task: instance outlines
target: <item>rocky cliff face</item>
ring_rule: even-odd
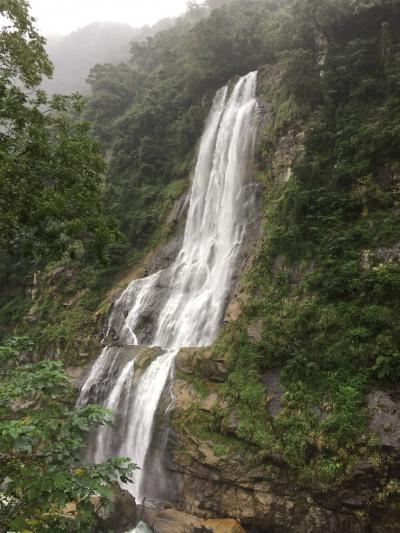
[[[169,487],[169,505],[202,518],[228,517],[237,520],[247,532],[304,533],[351,533],[400,531],[400,514],[396,497],[400,470],[400,423],[398,390],[371,390],[365,402],[369,419],[368,433],[374,436],[382,454],[380,461],[367,457],[353,465],[351,471],[339,484],[322,489],[298,484],[281,455],[273,452],[260,454],[256,448],[237,438],[237,431],[240,421],[234,405],[227,401],[226,382],[230,372],[229,363],[220,350],[209,348],[184,348],[179,352],[176,362],[176,379],[172,389],[175,400],[174,407],[169,416],[170,432],[164,448]],[[271,178],[274,183],[285,183],[290,175],[293,160],[301,155],[303,136],[298,124],[278,139],[271,160]],[[240,323],[242,310],[249,298],[248,287],[244,281],[259,251],[260,225],[253,226],[252,234],[253,238],[243,257],[242,276],[237,282],[227,309],[225,324]],[[261,377],[265,390],[266,410],[272,425],[282,408],[281,399],[285,391],[277,372],[268,371]],[[313,268],[312,264],[293,263],[289,273],[293,283],[299,283]],[[246,328],[249,338],[258,342],[263,326],[263,318],[259,317],[250,321]],[[384,256],[394,258],[397,248]],[[275,270],[280,269],[280,258],[276,259]],[[317,417],[324,418],[325,414],[318,408]],[[363,268],[369,268],[367,259]]]
[[[378,470],[368,461],[355,465],[352,474],[343,486],[323,492],[317,490],[297,488],[281,458],[273,455],[260,459],[254,453],[254,449],[229,440],[229,434],[234,435],[236,420],[234,410],[229,415],[230,423],[226,429],[227,448],[220,447],[218,436],[211,432],[205,434],[200,431],[193,413],[203,413],[208,416],[228,408],[227,402],[216,391],[227,372],[223,361],[213,358],[212,348],[198,349],[184,349],[177,355],[177,373],[179,377],[174,384],[175,407],[171,419],[173,434],[169,447],[170,459],[167,469],[176,493],[172,503],[182,510],[204,518],[211,517],[228,517],[236,519],[248,532],[279,532],[320,533],[328,531],[333,533],[346,532],[350,533],[400,531],[397,525],[400,515],[379,502],[375,497],[382,487],[382,480]],[[387,453],[392,459],[392,476],[400,471],[399,444],[400,417],[397,400],[393,394],[381,391],[375,391],[369,395],[370,427],[378,436]],[[271,391],[276,391],[271,395],[268,406],[272,413],[276,412],[282,390],[277,383],[277,377],[270,375],[265,377]]]

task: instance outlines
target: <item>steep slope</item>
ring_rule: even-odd
[[[90,346],[90,334],[102,330],[99,323],[84,324],[90,313],[101,308],[104,317],[110,299],[103,296],[124,264],[132,269],[122,278],[121,289],[133,279],[147,275],[148,263],[144,262],[144,270],[131,266],[144,251],[176,234],[183,218],[163,227],[168,208],[188,187],[196,145],[215,90],[250,69],[259,69],[258,97],[265,116],[254,172],[262,194],[263,222],[254,229],[247,264],[227,311],[224,327],[213,347],[180,350],[176,360],[175,409],[165,418],[166,399],[157,413],[158,429],[152,452],[157,460],[166,423],[170,424],[167,464],[170,482],[169,504],[202,517],[233,516],[250,532],[373,532],[400,531],[400,492],[399,341],[400,263],[399,242],[400,6],[398,0],[323,0],[275,1],[233,1],[195,24],[184,19],[147,42],[133,47],[131,66],[99,66],[91,75],[93,94],[89,111],[96,136],[106,152],[110,165],[107,180],[107,210],[117,216],[125,242],[109,251],[116,270],[96,280],[92,270],[86,270],[73,288],[67,268],[59,273],[71,303],[67,309],[55,289],[32,310],[41,317],[33,328],[42,348],[54,342],[65,360],[76,359],[75,339],[84,331]],[[59,315],[66,327],[76,308],[80,313],[70,330],[55,329]],[[90,294],[74,301],[74,294],[86,283]],[[171,262],[178,247],[169,248]],[[85,363],[95,354],[82,355]],[[57,314],[51,305],[57,299]]]
[[[266,67],[259,90],[268,112],[260,153],[260,179],[264,180],[265,221],[262,245],[246,279],[240,317],[227,325],[214,350],[184,351],[178,357],[177,408],[171,418],[177,440],[171,441],[171,475],[176,478],[177,502],[189,511],[219,513],[237,518],[252,531],[399,531],[399,474],[398,351],[399,259],[398,252],[399,216],[398,175],[399,147],[393,136],[399,127],[399,6],[384,2],[356,13],[338,13],[315,27],[315,39],[309,39],[313,25],[304,4],[297,14],[297,46],[277,65]]]

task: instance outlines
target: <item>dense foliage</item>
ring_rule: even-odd
[[[126,481],[131,479],[133,464],[122,458],[115,458],[101,465],[82,464],[82,451],[85,436],[95,424],[107,423],[107,412],[96,406],[81,408],[74,407],[75,393],[59,362],[52,361],[32,362],[32,345],[27,338],[13,338],[0,347],[0,477],[2,481],[0,500],[0,531],[68,531],[91,532],[94,521],[94,511],[91,497],[97,496],[105,506],[112,493],[112,483],[119,479]]]
[[[139,247],[146,243],[165,214],[162,208],[166,184],[187,178],[192,167],[194,151],[215,90],[234,76],[246,73],[264,62],[270,61],[273,55],[270,43],[270,30],[274,22],[274,15],[285,2],[278,0],[252,0],[244,1],[220,2],[221,6],[208,14],[207,6],[192,2],[186,15],[179,18],[173,28],[159,33],[144,43],[133,43],[129,64],[115,65],[98,65],[91,72],[89,79],[93,94],[89,107],[88,117],[94,122],[96,136],[107,149],[110,160],[108,208],[117,214],[129,247]],[[218,2],[209,2],[209,9],[218,7]]]
[[[15,262],[33,259],[40,264],[52,258],[80,258],[85,253],[94,256],[102,253],[115,232],[112,223],[102,215],[102,175],[105,167],[97,151],[96,145],[89,135],[89,126],[80,116],[83,102],[79,96],[71,97],[55,96],[49,99],[43,91],[37,88],[43,76],[51,75],[52,67],[44,50],[44,39],[36,32],[25,1],[10,1],[1,1],[0,12],[5,21],[0,36],[0,251],[3,262]]]
[[[43,76],[51,75],[52,67],[44,50],[44,40],[36,31],[25,0],[2,0],[0,4],[0,13],[4,22],[0,35],[0,269],[1,299],[18,309],[15,296],[16,282],[24,287],[25,276],[55,260],[67,262],[91,262],[104,258],[108,245],[117,234],[115,222],[103,215],[103,176],[105,165],[89,132],[89,124],[82,119],[83,103],[81,96],[66,97],[58,95],[50,98],[38,87]],[[75,393],[59,362],[51,361],[33,362],[32,345],[23,338],[12,338],[0,347],[0,531],[91,531],[94,521],[93,496],[100,498],[101,505],[107,505],[115,480],[129,480],[134,466],[127,460],[118,457],[98,466],[81,465],[85,434],[96,424],[108,423],[108,414],[98,407],[74,408]],[[29,303],[29,294],[22,296],[23,304]]]
[[[255,461],[281,466],[294,485],[325,489],[347,480],[358,461],[367,460],[374,468],[382,490],[370,497],[379,499],[390,481],[380,446],[368,428],[365,397],[372,388],[391,388],[400,376],[400,330],[398,324],[400,294],[399,199],[400,162],[400,6],[398,0],[208,0],[207,5],[190,2],[187,14],[179,18],[174,26],[141,43],[133,43],[128,63],[96,65],[88,76],[92,91],[86,116],[93,122],[93,132],[109,163],[104,185],[106,214],[116,216],[123,241],[108,251],[117,267],[169,234],[164,222],[173,202],[186,191],[196,145],[215,90],[235,76],[260,68],[259,93],[267,111],[260,142],[258,174],[264,185],[265,225],[263,243],[248,280],[250,293],[241,318],[223,332],[214,353],[229,360],[229,377],[217,390],[229,400],[229,408],[191,414],[194,431],[212,430],[220,454],[236,445],[250,449]],[[98,266],[83,265],[93,254],[103,251],[115,229],[99,212],[102,196],[99,175],[104,169],[83,122],[67,111],[73,103],[80,108],[80,99],[48,98],[40,91],[31,96],[12,82],[16,74],[27,87],[33,87],[50,68],[42,49],[43,42],[30,25],[23,2],[7,2],[16,31],[2,33],[3,46],[12,56],[3,58],[16,70],[4,73],[2,107],[5,123],[15,121],[0,131],[5,140],[0,149],[5,164],[0,167],[4,211],[0,241],[7,256],[80,258],[80,268],[64,269],[54,283],[55,265],[48,266],[38,283],[39,296],[3,308],[0,321],[13,318],[13,325],[23,329],[18,318],[25,315],[40,349],[55,345],[68,360],[79,337],[101,327],[93,324],[106,289]],[[7,371],[15,387],[32,373],[49,372],[64,384],[57,364],[41,363]],[[275,161],[288,146],[288,139],[295,143],[298,155],[284,181],[278,178]],[[268,378],[272,372],[284,388],[278,415],[270,416]],[[100,420],[98,410],[82,415],[70,410],[72,435],[76,429],[74,420]],[[198,375],[192,383],[203,395],[208,389]],[[15,416],[18,428],[25,426],[23,411]],[[65,468],[75,466],[77,445]],[[24,31],[32,32],[27,50]],[[41,420],[39,405],[33,420]],[[56,509],[59,502],[52,500],[49,509]],[[232,430],[232,412],[237,423]],[[43,112],[46,104],[53,112]]]
[[[392,386],[400,377],[399,330],[400,272],[398,242],[400,229],[399,206],[400,43],[399,2],[323,2],[299,1],[294,4],[291,18],[285,23],[280,58],[281,79],[271,92],[271,84],[264,78],[264,96],[271,99],[275,125],[266,125],[262,145],[265,173],[267,177],[265,239],[249,281],[255,295],[246,306],[241,328],[228,329],[219,349],[229,350],[232,370],[227,389],[241,415],[237,435],[256,446],[267,461],[273,452],[289,467],[297,482],[328,488],[332,483],[345,480],[359,459],[366,459],[384,475],[385,470],[374,436],[368,432],[365,398],[369,389]],[[288,127],[304,131],[303,149],[292,168],[288,182],[274,183],[270,164],[279,136],[288,134]],[[272,419],[266,409],[268,399],[262,377],[267,372],[277,372],[285,391],[279,415]],[[247,328],[255,321],[263,321],[259,339],[250,339]],[[292,109],[292,116],[281,122],[282,110]]]

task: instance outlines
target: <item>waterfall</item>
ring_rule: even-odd
[[[117,300],[110,318],[108,328],[120,345],[146,344],[161,347],[163,351],[140,376],[136,385],[131,385],[135,361],[124,361],[122,367],[116,361],[120,355],[116,347],[105,347],[93,366],[78,400],[81,405],[94,400],[117,411],[119,440],[113,444],[109,428],[101,428],[96,435],[92,459],[98,462],[112,455],[129,456],[141,469],[135,475],[134,487],[128,487],[139,500],[145,496],[142,491],[146,457],[152,438],[155,415],[162,395],[171,376],[177,351],[182,347],[208,346],[215,340],[226,309],[241,246],[246,234],[248,213],[250,200],[245,180],[246,170],[252,157],[256,134],[256,90],[257,72],[252,72],[238,80],[230,95],[228,85],[217,91],[201,140],[193,181],[187,220],[182,247],[172,266],[145,278],[133,281]]]

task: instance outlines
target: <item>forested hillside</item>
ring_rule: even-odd
[[[86,81],[91,68],[96,64],[109,62],[115,64],[126,61],[129,56],[130,42],[135,41],[140,42],[173,24],[173,19],[165,19],[160,21],[152,27],[133,28],[127,24],[119,23],[94,23],[79,29],[65,36],[57,35],[51,35],[46,38],[46,50],[54,66],[54,71],[51,79],[43,79],[42,88],[49,93],[58,93],[69,94],[75,92],[86,94],[91,91]]]
[[[187,13],[153,36],[133,41],[126,62],[98,64],[89,71],[90,96],[47,96],[40,81],[53,70],[23,0],[0,2],[0,13],[10,21],[0,34],[0,319],[0,476],[7,503],[0,499],[0,531],[93,531],[94,515],[90,497],[96,493],[108,500],[113,480],[130,478],[134,466],[117,457],[104,465],[82,467],[79,453],[86,432],[107,416],[99,407],[74,408],[75,395],[62,368],[80,374],[100,350],[100,337],[113,301],[129,281],[146,273],[146,257],[183,231],[176,211],[181,210],[194,168],[198,143],[216,90],[257,69],[260,130],[249,181],[257,183],[260,229],[248,238],[255,244],[229,313],[214,347],[178,354],[174,409],[171,415],[170,476],[180,488],[168,504],[202,517],[233,517],[250,532],[400,532],[400,408],[398,382],[400,371],[400,0],[245,0],[189,2]],[[78,512],[65,513],[65,506],[73,500]]]

